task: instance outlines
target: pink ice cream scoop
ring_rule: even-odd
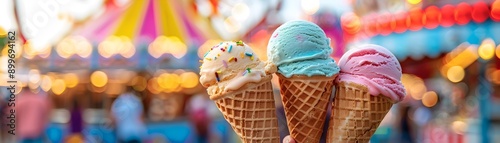
[[[383,47],[376,45],[364,45],[350,50],[343,55],[339,61],[340,72],[336,82],[352,82],[367,86],[371,95],[376,96],[381,95],[389,97],[395,103],[400,102],[405,97],[405,90],[400,80],[401,80],[402,72],[400,64],[393,54]]]

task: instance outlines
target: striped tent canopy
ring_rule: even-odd
[[[114,1],[107,1],[104,12],[80,27],[71,35],[77,35],[85,37],[92,42],[100,42],[111,36],[123,36],[129,38],[135,43],[149,43],[156,39],[158,36],[176,37],[184,43],[197,42],[203,42],[206,36],[202,35],[191,23],[184,12],[178,9],[181,8],[180,3],[172,0],[142,0],[138,1],[134,0],[124,4],[119,4]]]
[[[197,64],[198,59],[196,52],[200,45],[207,40],[206,37],[214,37],[209,32],[205,32],[195,26],[194,22],[190,14],[182,9],[183,7],[182,3],[172,0],[142,0],[138,1],[132,0],[126,3],[120,3],[110,0],[105,3],[103,11],[99,14],[76,26],[75,30],[64,39],[55,47],[56,51],[64,53],[65,47],[58,47],[67,43],[74,44],[82,41],[90,42],[91,50],[90,56],[82,56],[81,52],[75,49],[71,51],[69,55],[61,55],[52,57],[54,62],[49,62],[51,69],[80,69],[86,67],[91,67],[92,69],[105,68],[123,68],[142,69],[147,68],[146,65],[155,65],[155,68],[188,69],[197,69]],[[190,63],[195,60],[196,63]]]

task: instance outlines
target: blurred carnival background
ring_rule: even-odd
[[[407,92],[405,100],[392,108],[372,138],[371,143],[386,142],[431,143],[500,142],[500,75],[500,0],[348,0],[342,1],[318,0],[102,0],[0,0],[0,109],[3,113],[0,129],[0,142],[99,142],[112,143],[121,141],[187,143],[229,143],[238,142],[238,138],[207,95],[206,90],[198,83],[199,61],[210,47],[227,40],[242,40],[251,46],[259,56],[266,60],[266,48],[271,33],[281,24],[287,21],[301,19],[311,21],[319,25],[331,39],[332,57],[337,60],[346,50],[361,44],[370,43],[382,45],[396,55],[403,68],[402,80]],[[9,134],[9,105],[11,98],[8,67],[10,49],[15,50],[16,108],[16,137]],[[281,137],[288,134],[281,101],[277,101]],[[15,46],[9,46],[9,32],[16,32]],[[278,92],[275,99],[280,99]]]

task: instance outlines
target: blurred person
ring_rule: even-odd
[[[73,106],[70,112],[70,124],[71,122],[70,131],[72,133],[81,133],[83,129],[83,121],[82,110],[80,106],[79,107],[79,102],[76,100],[73,101]]]
[[[81,133],[83,130],[83,124],[84,126],[83,120],[82,111],[79,103],[76,98],[75,100],[74,98],[72,107],[70,111],[70,125],[69,127],[70,131],[70,135],[66,138],[66,142],[69,143],[79,143],[84,141],[83,137],[81,134]]]
[[[210,137],[209,133],[209,127],[212,122],[212,120],[210,117],[209,112],[207,107],[208,107],[209,102],[213,102],[206,96],[202,95],[193,95],[188,103],[187,112],[188,110],[189,115],[188,115],[190,120],[194,125],[195,126],[198,137],[198,143],[207,143],[212,137]]]
[[[22,143],[42,143],[46,142],[44,138],[44,130],[48,125],[51,106],[50,102],[47,96],[43,94],[43,92],[36,94],[32,92],[28,89],[23,89],[16,99],[16,104],[15,108],[16,114],[16,134],[20,140],[18,140]]]
[[[411,116],[410,113],[411,107],[406,105],[399,107],[402,109],[398,110],[401,112],[397,115],[401,115],[398,117],[400,117],[399,122],[400,120],[400,126],[399,124],[401,134],[399,143],[400,142],[403,143],[414,143],[415,139],[414,134],[414,129],[412,124],[413,122],[411,118],[409,117]]]
[[[111,112],[116,124],[117,136],[119,142],[126,143],[141,143],[146,138],[147,134],[147,130],[142,118],[143,112],[143,106],[141,101],[129,88],[129,91],[119,96],[113,103],[111,108]]]

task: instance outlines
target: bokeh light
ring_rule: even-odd
[[[183,57],[187,52],[187,48],[186,44],[185,44],[177,37],[167,37],[168,41],[167,45],[169,45],[171,46],[168,51],[168,53],[172,54],[175,58],[179,59]]]
[[[360,31],[361,27],[361,22],[360,18],[354,13],[350,12],[349,13],[343,14],[341,18],[341,24],[344,31],[350,34],[355,34]]]
[[[496,84],[500,84],[500,70],[496,69],[498,70],[496,70],[491,73],[492,77],[491,75],[491,81]]]
[[[106,58],[119,54],[123,57],[128,58],[132,57],[135,53],[136,52],[135,47],[129,37],[123,36],[110,36],[100,43],[98,47],[98,53],[102,56]]]
[[[65,82],[67,88],[72,88],[76,86],[77,84],[78,86],[79,80],[78,76],[74,73],[68,73],[63,75],[63,79]]]
[[[393,15],[389,13],[385,13],[380,15],[379,16],[377,20],[377,26],[379,30],[380,34],[385,36],[391,34],[392,30],[394,29],[393,26],[391,26],[392,23],[391,22],[393,19]]]
[[[421,3],[422,0],[407,0],[408,3],[413,5]]]
[[[445,27],[449,27],[454,25],[455,21],[455,7],[452,5],[446,5],[441,8],[441,13],[442,17],[441,22],[441,26]]]
[[[178,37],[174,37],[170,36],[171,37],[163,36],[159,36],[148,46],[148,50],[149,54],[156,58],[158,58],[165,54],[169,53],[173,55],[174,57],[179,59],[183,57],[187,52],[187,47]]]
[[[181,81],[181,86],[184,88],[192,88],[197,86],[199,82],[198,77],[198,75],[196,73],[192,72],[185,72],[180,75]]]
[[[471,17],[472,7],[468,4],[464,2],[463,2],[459,4],[458,3],[455,13],[455,19],[457,24],[460,25],[464,25],[469,23],[471,19]]]
[[[486,76],[489,81],[495,84],[500,84],[500,69],[499,69],[493,65],[491,64],[487,66],[486,72]]]
[[[496,48],[495,53],[497,58],[500,59],[500,46],[499,44]]]
[[[407,15],[408,17],[407,13],[400,13],[395,15],[394,16],[395,21],[394,19],[395,24],[394,31],[396,33],[402,33],[406,31],[407,30],[409,21],[408,22]]]
[[[454,67],[450,67],[447,72],[447,76],[450,81],[456,83],[462,81],[465,75],[465,73],[464,69],[460,66],[452,66]]]
[[[463,121],[458,120],[453,122],[452,123],[451,127],[454,132],[461,135],[465,133],[466,132],[468,127],[467,123],[466,123]]]
[[[38,88],[40,85],[41,78],[40,71],[37,69],[31,69],[28,74],[28,78],[29,82],[28,83],[28,87],[31,89],[38,89]]]
[[[30,90],[31,88],[31,90],[36,92],[37,90],[38,92],[38,88],[40,85],[41,84],[37,83],[28,82],[28,86]]]
[[[42,47],[38,52],[37,56],[41,57],[42,58],[48,58],[51,54],[51,49],[53,49],[49,46],[45,47]]]
[[[423,105],[427,107],[432,107],[436,105],[438,101],[438,97],[436,92],[432,91],[428,91],[430,92],[427,92],[423,95],[422,100]]]
[[[429,29],[433,29],[439,26],[439,24],[441,21],[441,14],[440,9],[436,6],[430,6],[425,9],[425,14],[423,19],[425,24],[425,27]]]
[[[98,45],[98,53],[102,56],[106,58],[108,58],[112,56],[115,52],[116,47],[118,47],[115,42],[116,40],[117,42],[119,38],[115,36],[111,36],[107,38]]]
[[[62,40],[57,44],[55,49],[58,55],[64,58],[68,58],[76,54],[84,58],[89,57],[92,52],[92,46],[89,41],[85,38],[80,36],[70,36],[72,37],[67,37]]]
[[[423,13],[421,9],[414,9],[409,12],[409,27],[408,29],[412,31],[416,31],[420,30],[423,26]]]
[[[223,23],[225,28],[229,33],[233,33],[233,34],[239,31],[241,27],[241,23],[240,23],[232,16],[230,16],[226,18]]]
[[[0,38],[5,37],[7,35],[7,31],[1,26],[0,27]]]
[[[237,3],[232,9],[232,14],[236,19],[241,21],[245,20],[249,17],[250,13],[250,11],[248,7],[245,3]]]
[[[52,88],[51,88],[53,93],[57,95],[61,95],[66,89],[66,82],[65,84],[64,80],[60,79],[56,79],[52,84]]]
[[[138,91],[142,91],[146,89],[147,85],[147,81],[146,78],[145,78],[142,76],[135,76],[133,79],[132,77],[131,84],[133,86],[134,90]]]
[[[159,94],[161,91],[161,89],[158,84],[157,78],[155,77],[156,78],[152,78],[148,80],[148,85],[147,87],[148,91],[149,91],[154,94]]]
[[[159,76],[158,77],[157,81],[160,88],[164,90],[162,91],[171,92],[177,90],[180,85],[181,80],[179,75],[176,74],[164,73]]]
[[[478,51],[475,45],[471,45],[464,43],[455,48],[452,52],[451,52],[446,55],[443,61],[445,65],[441,68],[441,72],[442,76],[446,77],[448,72],[449,68],[453,66],[459,66],[463,68],[465,68],[469,66],[473,63],[479,58]]]
[[[131,58],[136,52],[135,47],[132,42],[128,37],[121,37],[122,46],[123,47],[119,48],[119,54],[126,58]]]
[[[36,52],[31,48],[31,46],[32,48],[31,43],[29,39],[22,47],[23,47],[23,51],[25,51],[23,55],[26,59],[32,59],[35,55],[36,57]]]
[[[32,40],[27,40],[25,44],[29,45],[28,47],[31,49],[34,54],[34,56],[38,56],[43,58],[47,58],[50,54],[51,48],[51,46],[47,45],[40,45],[36,43],[32,42]]]
[[[148,50],[149,54],[156,58],[158,58],[164,54],[167,50],[167,48],[165,44],[164,44],[166,40],[166,36],[158,36],[150,45],[149,43]]]
[[[493,2],[491,6],[491,13],[490,13],[492,20],[496,21],[500,21],[500,1],[498,0],[497,0]]]
[[[306,14],[311,15],[315,14],[319,9],[320,7],[320,1],[318,0],[302,0],[301,3],[302,9]]]
[[[448,63],[450,62],[455,58],[462,53],[466,52],[465,48],[466,49],[471,46],[470,45],[468,42],[463,42],[465,43],[462,43],[457,46],[451,51],[447,53],[443,59],[443,63]],[[475,51],[477,50],[473,50],[471,51]]]
[[[427,88],[424,82],[421,78],[414,75],[408,74],[403,74],[402,77],[402,83],[406,90],[406,93],[414,99],[417,100],[421,100],[425,92],[427,92]]]
[[[83,58],[87,58],[88,57],[92,54],[93,48],[92,44],[86,39],[83,37],[77,37],[76,45],[75,49],[76,49],[75,53],[81,57]]]
[[[475,22],[480,23],[481,23],[487,20],[490,14],[489,5],[482,1],[480,1],[473,5],[472,18]]]
[[[73,49],[74,46],[70,39],[71,38],[66,38],[62,40],[60,40],[62,41],[58,43],[55,50],[56,50],[57,54],[62,57],[64,58],[68,58],[69,57],[73,54],[74,54],[74,49],[73,51],[74,47]]]
[[[92,84],[97,87],[103,87],[107,84],[108,80],[108,76],[104,72],[100,71],[96,71],[92,73],[90,79]]]
[[[43,75],[42,77],[40,86],[43,91],[47,92],[51,89],[52,85],[52,81],[53,81],[50,76],[46,75]]]
[[[367,36],[374,36],[378,34],[379,34],[379,32],[377,26],[377,19],[378,15],[374,13],[372,14],[370,14],[364,17],[367,17],[362,19],[362,23],[366,23],[361,25],[363,25],[363,31],[364,31]]]
[[[478,48],[478,53],[481,58],[485,60],[488,60],[494,57],[495,53],[495,44],[493,40],[491,39],[485,39],[482,43]]]
[[[39,83],[41,78],[40,71],[37,69],[31,69],[28,74],[29,78],[28,78],[30,83]]]
[[[50,56],[51,51],[51,47],[49,46],[39,46],[35,47],[31,41],[32,40],[27,40],[22,47],[24,48],[23,50],[25,54],[23,56],[28,59],[32,59],[33,57],[38,56],[42,58],[46,58],[49,56]],[[18,44],[16,45],[20,45],[22,44]]]

